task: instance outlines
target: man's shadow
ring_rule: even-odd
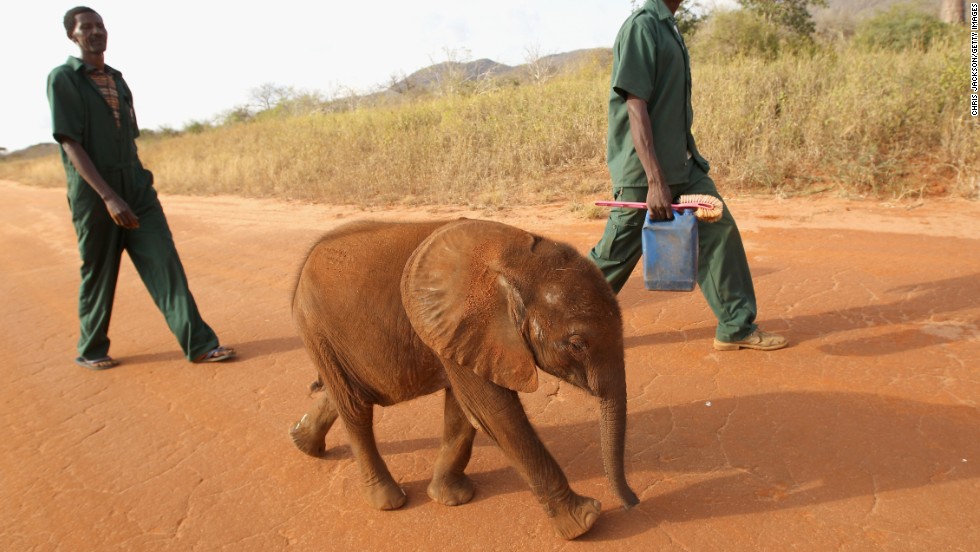
[[[837,333],[920,321],[924,324],[938,316],[980,308],[980,294],[975,293],[980,280],[980,273],[964,276],[892,288],[885,292],[885,297],[894,297],[890,301],[869,305],[862,305],[810,315],[794,316],[782,321],[778,319],[767,320],[765,329],[783,334],[790,339],[791,345]],[[826,354],[836,356],[870,356],[899,353],[958,340],[957,329],[952,327],[947,333],[940,327],[937,332],[927,333],[916,330],[897,330],[879,336],[823,345],[819,347]],[[673,330],[628,337],[624,341],[627,348],[689,341],[693,339],[712,339],[715,331],[713,326],[681,332]],[[964,337],[977,338],[975,326],[971,334]]]
[[[304,345],[298,336],[281,337],[256,339],[250,341],[222,343],[236,349],[237,355],[233,362],[276,355],[302,349]],[[145,368],[155,364],[185,360],[179,349],[156,352],[128,355],[123,358],[120,368],[140,367]],[[310,374],[315,373],[311,368]]]
[[[622,510],[607,491],[603,518],[584,540],[616,540],[643,533],[663,521],[686,521],[797,508],[866,496],[870,504],[878,493],[930,486],[948,485],[980,476],[980,412],[976,407],[933,404],[863,393],[819,392],[789,392],[764,394],[677,405],[630,412],[628,422],[626,467],[628,480],[642,501],[633,511]],[[604,479],[598,441],[598,420],[592,423],[538,427],[538,433],[575,488],[576,481]],[[494,496],[530,490],[514,469],[509,467],[481,472],[467,471],[477,485],[477,500],[492,500]],[[439,438],[380,442],[379,447],[385,457],[427,449],[438,450]],[[425,481],[402,481],[412,498],[409,507],[425,501]],[[474,455],[493,444],[480,433]],[[529,514],[536,510],[536,500],[528,499]],[[690,484],[677,483],[684,478],[698,480]],[[349,450],[339,454],[349,458]]]

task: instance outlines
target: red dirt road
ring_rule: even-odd
[[[359,493],[358,471],[339,423],[328,438],[326,458],[311,459],[294,448],[286,432],[312,402],[306,389],[315,374],[291,324],[289,304],[294,272],[310,244],[323,231],[352,219],[492,218],[572,243],[584,253],[600,234],[604,221],[584,221],[562,206],[490,214],[449,210],[368,212],[269,201],[168,196],[163,199],[196,299],[224,343],[240,349],[240,359],[226,364],[187,364],[128,261],[121,276],[112,326],[113,354],[124,363],[112,371],[92,372],[73,366],[79,260],[63,192],[0,182],[0,355],[4,365],[0,404],[0,550],[603,550],[977,550],[980,532],[980,202],[935,201],[920,205],[818,199],[731,201],[750,255],[764,328],[788,336],[793,346],[780,352],[714,352],[713,319],[699,293],[647,293],[636,275],[623,292],[629,396],[628,476],[642,503],[628,513],[618,506],[603,477],[598,448],[598,404],[546,375],[538,391],[523,398],[531,419],[577,491],[603,501],[603,515],[591,532],[573,543],[559,540],[527,487],[487,437],[479,434],[469,470],[478,487],[473,503],[451,509],[434,503],[425,494],[441,432],[441,395],[377,410],[376,428],[382,453],[410,500],[396,512],[371,511]]]

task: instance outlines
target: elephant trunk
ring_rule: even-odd
[[[601,403],[601,413],[600,424],[602,453],[605,474],[625,509],[629,509],[638,504],[639,500],[626,481],[624,463],[626,424],[626,411],[625,388],[621,394],[617,393],[611,398],[602,398]]]

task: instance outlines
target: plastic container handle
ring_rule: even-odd
[[[648,204],[640,202],[603,201],[596,201],[594,205],[598,206],[619,207],[641,209],[646,209]],[[676,211],[689,210],[706,209],[710,210],[715,208],[713,205],[705,203],[689,203],[671,204],[671,208]]]

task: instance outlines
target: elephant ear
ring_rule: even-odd
[[[500,223],[464,219],[441,227],[420,245],[406,264],[401,283],[402,300],[411,323],[423,342],[440,356],[472,370],[489,381],[515,391],[532,392],[538,388],[537,370],[534,357],[520,331],[526,317],[525,304],[505,257],[512,257],[515,249],[525,246],[529,252],[536,239],[531,234]]]

